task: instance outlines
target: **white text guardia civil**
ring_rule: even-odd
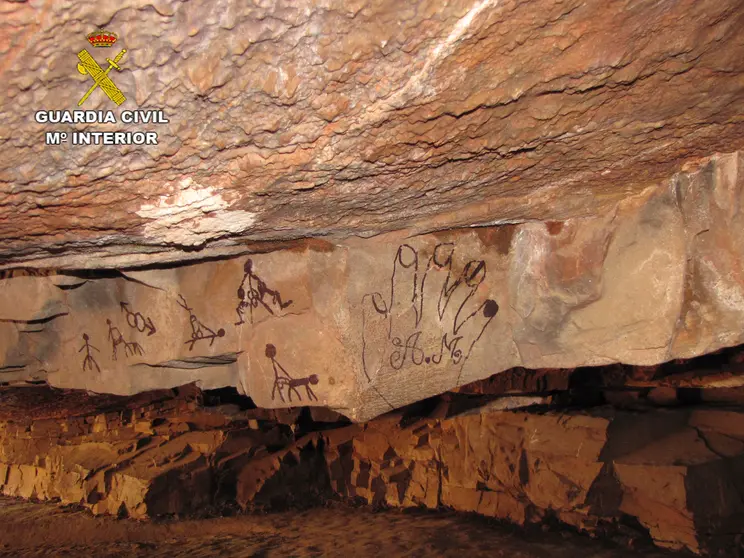
[[[148,123],[163,124],[169,122],[163,110],[126,110],[122,112],[118,120],[116,115],[113,111],[93,110],[40,110],[35,113],[35,119],[37,123],[65,124],[84,123],[115,123],[119,121],[123,123]]]

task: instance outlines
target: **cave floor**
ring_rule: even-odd
[[[643,547],[632,551],[569,532],[525,532],[454,513],[408,512],[393,511],[377,512],[340,506],[309,510],[205,519],[158,522],[132,520],[93,515],[75,507],[24,501],[0,496],[0,557],[68,556],[111,557],[243,557],[332,556],[445,557],[478,556],[524,558],[575,558],[622,558],[639,555],[662,558],[688,556]]]

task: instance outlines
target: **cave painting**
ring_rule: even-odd
[[[178,304],[188,312],[190,316],[190,323],[192,331],[191,335],[191,339],[183,343],[189,345],[189,350],[193,350],[194,346],[198,341],[209,340],[209,346],[212,346],[216,338],[224,337],[225,333],[225,330],[221,328],[216,332],[202,323],[194,313],[193,308],[189,307],[185,299],[181,294],[179,297]]]
[[[315,374],[302,378],[295,378],[291,377],[281,364],[276,360],[277,350],[273,344],[267,344],[265,350],[265,356],[271,360],[275,378],[271,396],[274,401],[277,391],[282,402],[286,402],[283,391],[286,386],[289,401],[292,402],[292,393],[294,392],[300,402],[302,400],[301,394],[296,388],[304,386],[308,400],[313,400],[317,401],[318,399],[310,386],[319,384],[318,376]]]
[[[100,352],[96,347],[92,346],[89,342],[89,337],[87,333],[83,333],[82,336],[84,343],[78,352],[85,350],[85,353],[82,365],[83,372],[87,369],[93,370],[93,366],[100,373],[100,368],[92,354],[90,349]]]
[[[244,276],[237,291],[238,303],[236,310],[239,320],[234,325],[242,325],[245,321],[245,314],[246,308],[249,312],[249,318],[252,325],[255,311],[260,306],[266,310],[269,314],[274,315],[274,309],[283,310],[292,304],[292,299],[284,302],[279,291],[269,288],[265,282],[254,272],[252,259],[248,259],[244,265]]]
[[[141,346],[136,342],[127,342],[124,338],[122,333],[119,328],[113,325],[110,319],[106,320],[109,330],[108,338],[112,344],[112,359],[117,361],[117,350],[120,345],[124,345],[124,350],[127,357],[136,354],[142,355],[144,352]]]
[[[145,318],[145,316],[139,312],[135,312],[130,309],[128,303],[124,302],[120,302],[121,310],[126,313],[127,323],[130,327],[137,330],[142,333],[148,330],[148,336],[153,335],[157,331],[151,318],[149,317]]]
[[[457,371],[456,385],[460,385],[462,370],[472,350],[498,312],[500,306],[490,298],[477,305],[475,294],[486,278],[486,263],[482,260],[470,260],[458,274],[453,268],[454,243],[439,243],[430,257],[422,262],[418,250],[407,244],[401,245],[394,258],[388,297],[378,292],[368,293],[362,299],[362,364],[367,381],[372,383],[381,372],[391,373],[423,366],[435,371]]]

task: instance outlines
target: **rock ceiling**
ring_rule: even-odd
[[[2,5],[0,78],[5,88],[0,100],[0,257],[3,264],[87,268],[180,260],[241,251],[252,243],[318,236],[333,239],[405,229],[415,233],[462,226],[565,219],[596,214],[646,187],[666,180],[690,160],[740,148],[744,142],[741,102],[744,97],[744,10],[739,0],[690,0],[673,2],[576,0],[524,2],[509,0],[392,2],[383,0],[308,2],[158,2],[7,2]],[[33,117],[37,110],[74,110],[90,79],[76,71],[77,53],[86,46],[102,61],[101,53],[87,44],[84,36],[100,26],[115,32],[127,53],[111,76],[128,99],[119,109],[98,90],[82,107],[90,110],[163,109],[169,124],[39,124]],[[49,130],[157,131],[157,146],[45,145],[44,134]]]

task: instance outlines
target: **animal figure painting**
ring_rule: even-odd
[[[293,392],[297,397],[298,401],[302,401],[301,395],[297,388],[304,387],[308,400],[318,400],[310,385],[317,385],[319,382],[318,376],[313,374],[303,378],[293,378],[280,363],[276,360],[277,350],[273,344],[267,344],[265,350],[265,355],[271,361],[275,377],[271,397],[274,401],[277,392],[282,402],[286,402],[284,395],[284,389],[286,388],[289,401],[291,402]]]

